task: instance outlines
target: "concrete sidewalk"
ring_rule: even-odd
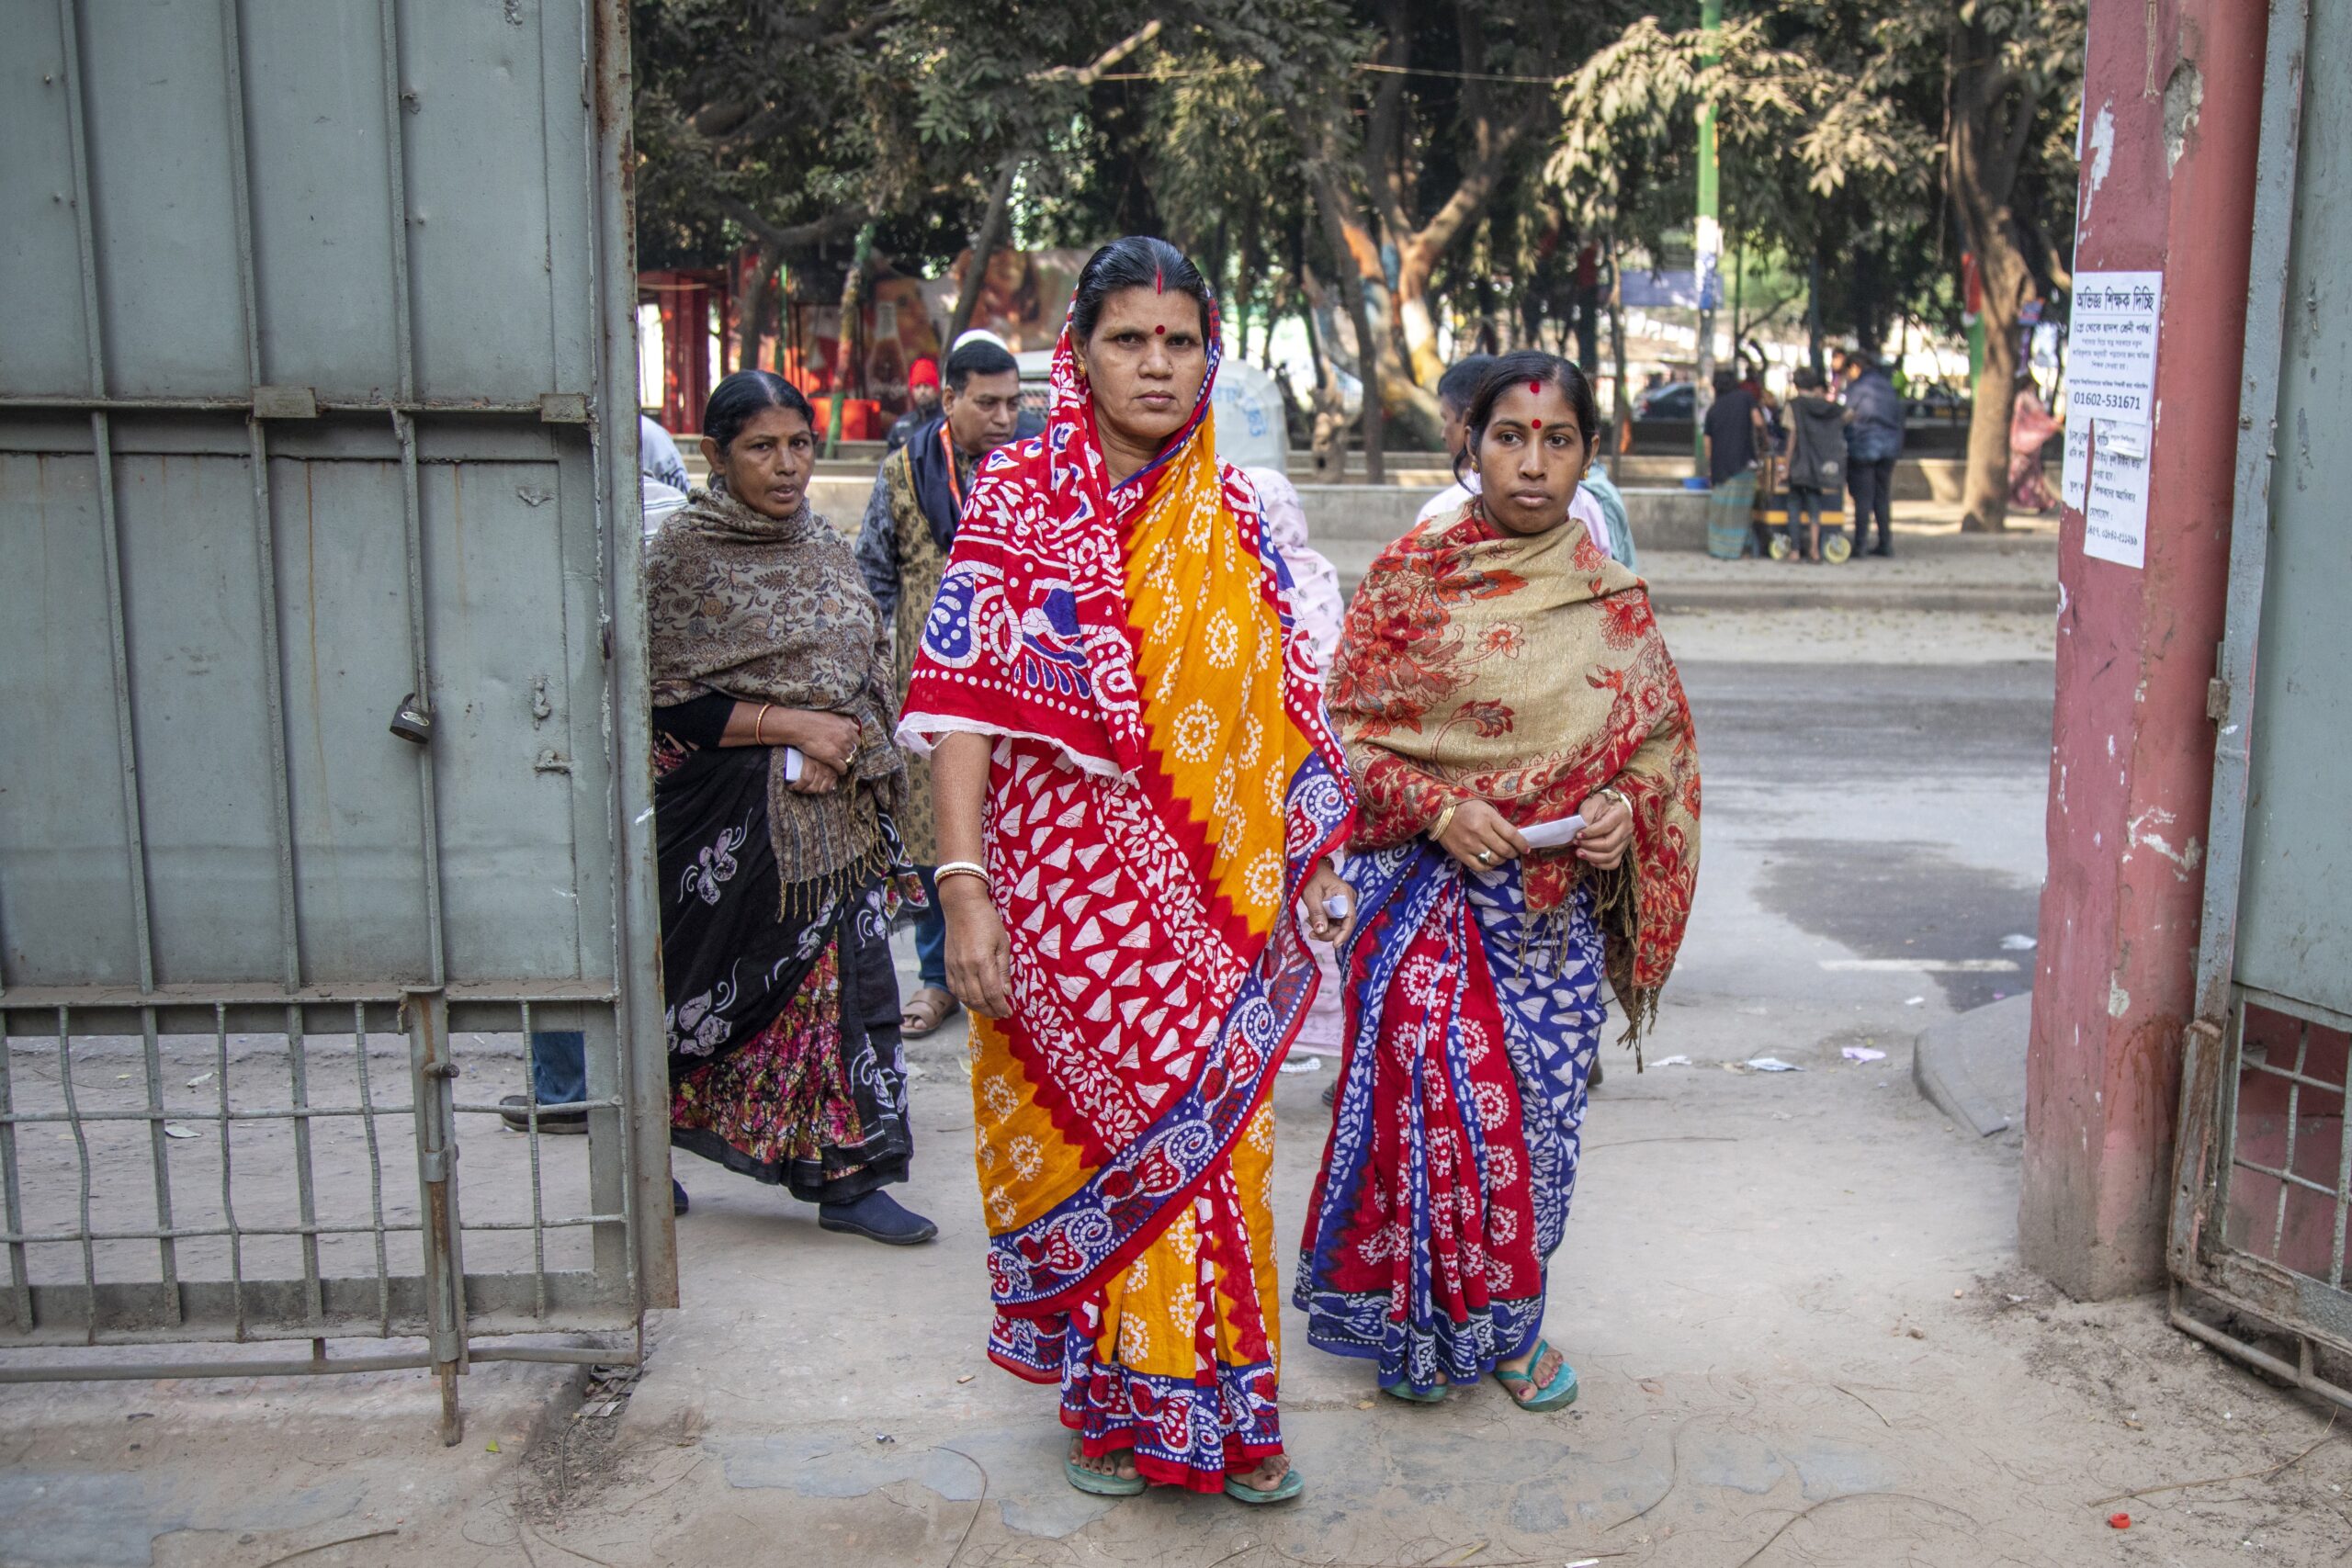
[[[819,1231],[809,1210],[695,1160],[679,1162],[695,1207],[680,1227],[685,1306],[650,1320],[649,1367],[631,1398],[579,1408],[579,1380],[550,1368],[481,1368],[468,1381],[469,1439],[452,1450],[433,1440],[435,1393],[423,1375],[0,1390],[0,1563],[309,1564],[1120,1563],[1283,1568],[1289,1562],[1404,1563],[1878,1564],[2322,1562],[2342,1548],[2352,1445],[2332,1441],[2278,1479],[2101,1501],[2132,1489],[2267,1469],[2323,1438],[2325,1419],[2164,1327],[2157,1301],[2071,1306],[2014,1266],[2015,1137],[1971,1137],[1911,1092],[1899,1009],[1791,1008],[1671,993],[1645,1076],[1616,1050],[1589,1118],[1577,1215],[1555,1268],[1550,1332],[1581,1371],[1585,1395],[1569,1412],[1529,1416],[1486,1385],[1422,1409],[1375,1397],[1364,1368],[1312,1350],[1286,1311],[1284,1431],[1311,1489],[1281,1510],[1159,1493],[1123,1502],[1080,1495],[1063,1482],[1053,1398],[985,1362],[986,1286],[958,1032],[920,1046],[913,1107],[923,1144],[908,1201],[942,1223],[936,1245],[902,1252]],[[1278,1081],[1277,1243],[1294,1244],[1327,1116],[1316,1101],[1329,1065]],[[1779,1076],[1735,1069],[1767,1052],[1804,1069]],[[1839,1052],[1871,1039],[1892,1055],[1855,1066]]]

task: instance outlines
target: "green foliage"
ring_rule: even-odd
[[[1824,304],[1833,327],[1876,339],[1898,314],[1957,329],[1959,302],[1954,278],[1961,244],[1944,170],[1954,39],[1962,28],[1981,28],[2007,75],[2010,110],[2034,128],[2003,201],[2049,276],[2059,250],[2046,237],[2071,231],[2083,28],[2083,0],[2004,5],[1971,0],[1763,0],[1728,18],[1710,41],[1698,28],[1695,4],[1637,21],[1584,62],[1563,95],[1561,132],[1545,171],[1577,224],[1654,252],[1689,219],[1698,105],[1715,102],[1726,235],[1799,260],[1819,252],[1827,262]]]

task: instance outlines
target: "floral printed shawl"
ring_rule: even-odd
[[[819,900],[848,882],[883,871],[892,853],[880,818],[895,809],[905,781],[905,765],[889,736],[892,675],[883,621],[848,547],[828,524],[806,506],[791,519],[773,520],[718,488],[696,491],[648,544],[644,570],[653,703],[665,706],[714,692],[742,701],[841,714],[861,724],[861,745],[842,786],[825,795],[794,793],[785,781],[785,747],[771,748],[769,796],[771,838],[787,903],[798,896]]]
[[[1518,827],[1571,816],[1595,790],[1613,784],[1634,810],[1634,843],[1618,873],[1595,873],[1611,979],[1638,1035],[1673,964],[1690,911],[1699,851],[1700,777],[1690,709],[1641,580],[1600,553],[1574,522],[1529,538],[1498,530],[1474,499],[1453,520],[1423,523],[1378,557],[1353,600],[1328,696],[1362,795],[1359,844],[1385,847],[1424,831],[1450,803],[1483,798]],[[1529,908],[1558,907],[1585,867],[1567,849],[1531,853],[1522,873]]]

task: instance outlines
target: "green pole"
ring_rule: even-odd
[[[861,227],[856,236],[854,257],[842,295],[842,319],[837,344],[841,362],[835,365],[824,456],[829,459],[837,456],[841,439],[842,409],[850,351],[863,299],[865,269],[869,258],[876,225],[871,219]]]
[[[1693,405],[1694,412],[1693,447],[1694,475],[1707,473],[1703,418],[1712,399],[1712,381],[1714,366],[1714,293],[1721,287],[1709,274],[1719,276],[1722,253],[1720,228],[1715,107],[1711,97],[1699,106],[1697,126],[1696,273],[1701,290]],[[1716,41],[1722,19],[1722,0],[1702,0],[1701,21],[1702,35],[1702,67],[1712,67],[1721,62]]]

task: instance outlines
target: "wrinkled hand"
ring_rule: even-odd
[[[846,772],[859,747],[862,732],[857,720],[830,712],[804,710],[796,716],[795,733],[791,740],[810,762],[821,762],[837,775]]]
[[[1632,840],[1634,820],[1631,809],[1612,797],[1597,795],[1587,798],[1579,809],[1587,823],[1572,842],[1578,858],[1600,870],[1615,870],[1621,863]]]
[[[1358,912],[1357,892],[1333,870],[1328,859],[1319,862],[1307,880],[1302,897],[1306,911],[1306,924],[1309,935],[1317,941],[1335,943],[1343,942],[1355,927]],[[1327,900],[1334,897],[1343,900],[1344,917],[1335,918],[1328,913]]]
[[[842,775],[839,771],[809,753],[803,751],[800,775],[786,785],[792,792],[807,795],[824,795],[831,793],[838,787]]]
[[[945,956],[949,988],[960,1003],[978,1015],[993,1019],[1005,1017],[1012,1010],[1010,991],[1010,939],[986,887],[976,878],[960,875],[938,880],[938,896],[946,925]]]
[[[1460,805],[1439,844],[1467,871],[1474,873],[1487,872],[1530,851],[1522,835],[1486,801],[1469,800]]]

